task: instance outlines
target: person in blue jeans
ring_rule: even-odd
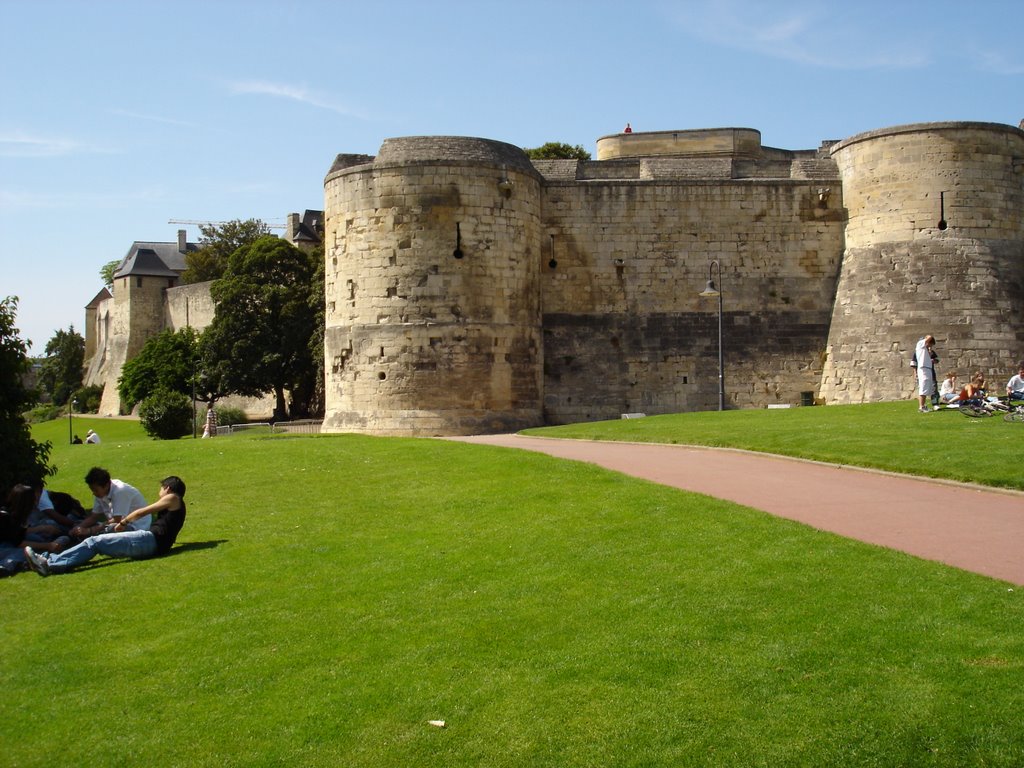
[[[59,553],[44,554],[34,551],[31,546],[25,546],[24,555],[29,567],[42,576],[63,573],[87,562],[98,555],[120,558],[143,559],[165,554],[173,545],[185,521],[186,507],[183,499],[186,489],[185,484],[178,476],[170,476],[161,481],[158,500],[152,504],[133,510],[118,521],[113,532],[91,536],[79,544]],[[132,530],[132,524],[136,519],[150,515],[156,516],[148,530]]]
[[[1006,389],[1007,396],[1011,400],[1024,400],[1024,361],[1020,361],[1018,373],[1011,377],[1007,384]]]

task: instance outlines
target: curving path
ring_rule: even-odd
[[[1024,493],[985,489],[980,487],[735,450],[672,445],[552,439],[507,434],[449,438],[460,441],[537,451],[562,458],[584,461],[647,480],[736,502],[837,534],[894,549],[1024,586]]]

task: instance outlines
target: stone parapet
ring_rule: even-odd
[[[762,154],[760,131],[747,128],[719,128],[711,129],[618,133],[602,137],[597,140],[597,160],[601,161],[635,157],[678,156],[708,156],[757,157]]]

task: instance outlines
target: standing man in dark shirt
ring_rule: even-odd
[[[112,532],[89,537],[81,543],[61,553],[46,555],[35,552],[28,546],[24,551],[28,566],[43,576],[64,572],[84,563],[101,554],[113,557],[143,559],[165,554],[172,546],[185,521],[186,507],[183,499],[186,488],[184,483],[178,476],[170,476],[162,480],[158,500],[152,504],[133,510],[120,519]],[[132,530],[131,525],[135,520],[150,515],[156,516],[148,530]]]

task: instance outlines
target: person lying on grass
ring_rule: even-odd
[[[42,576],[63,573],[90,560],[99,554],[120,558],[143,559],[165,554],[172,546],[185,521],[186,506],[183,500],[186,489],[185,483],[178,476],[170,476],[161,481],[158,500],[152,504],[134,510],[118,521],[113,532],[91,536],[81,543],[62,552],[46,555],[36,552],[28,545],[24,550],[25,558],[30,568]],[[133,520],[150,515],[156,516],[148,530],[131,530]]]

